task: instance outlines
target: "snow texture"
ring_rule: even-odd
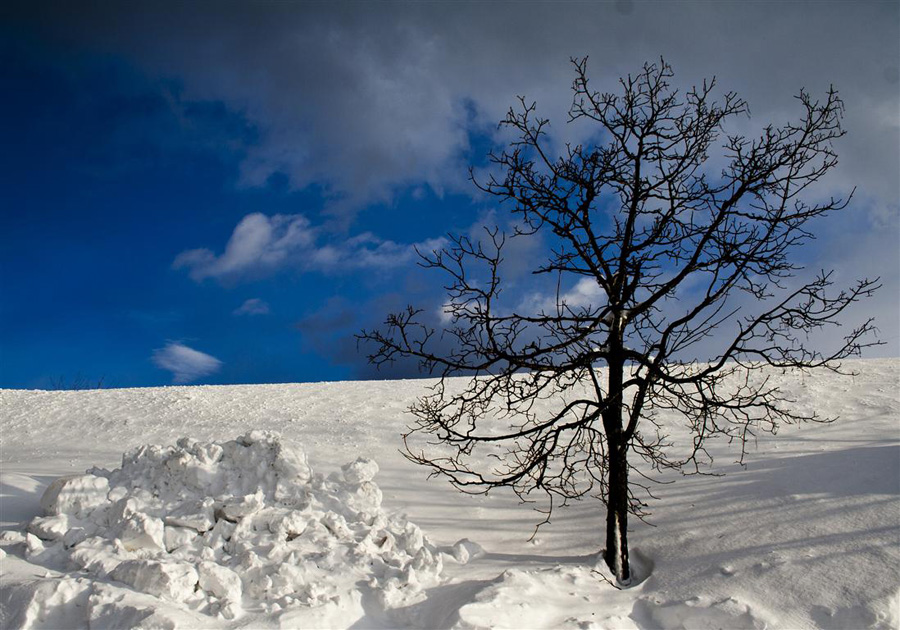
[[[560,511],[530,540],[534,523],[543,518],[506,493],[464,496],[401,457],[397,450],[410,402],[426,391],[430,381],[411,381],[262,386],[184,387],[72,392],[0,391],[0,628],[24,628],[596,628],[681,629],[694,628],[900,629],[900,360],[873,360],[846,363],[857,375],[766,373],[803,411],[841,417],[835,423],[784,426],[777,436],[760,435],[741,467],[732,446],[712,445],[717,477],[663,476],[677,483],[655,487],[650,527],[636,520],[630,524],[632,585],[621,589],[599,555],[605,535],[603,508],[587,500]],[[675,437],[679,436],[677,416],[661,416]]]

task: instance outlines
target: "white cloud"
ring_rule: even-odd
[[[406,265],[416,257],[416,248],[426,253],[443,246],[445,239],[430,239],[414,244],[402,244],[382,239],[368,232],[340,241],[321,244],[317,242],[329,238],[320,228],[314,227],[303,215],[281,215],[267,216],[261,213],[253,213],[243,218],[237,225],[222,254],[218,256],[209,249],[192,249],[180,253],[173,262],[173,269],[187,268],[192,279],[198,282],[211,278],[226,281],[269,274],[281,269],[292,267],[308,271],[322,271],[337,272],[358,269],[385,269]]]
[[[580,278],[570,290],[562,293],[557,297],[556,293],[533,292],[526,295],[520,302],[517,311],[523,314],[544,312],[549,314],[555,312],[559,306],[564,304],[570,308],[575,309],[594,306],[598,307],[604,305],[606,300],[605,294],[599,284],[593,278]]]
[[[443,303],[437,311],[438,320],[442,326],[447,326],[453,322],[453,306],[452,302],[448,300]]]
[[[181,384],[192,382],[216,372],[221,368],[222,363],[219,359],[176,342],[170,342],[163,348],[154,350],[151,359],[157,367],[172,372],[174,383]]]
[[[191,277],[198,282],[208,277],[225,278],[244,274],[249,272],[262,273],[282,266],[293,255],[312,246],[316,236],[308,220],[301,215],[276,215],[269,217],[260,213],[253,213],[243,218],[237,225],[222,254],[218,256],[208,249],[194,249],[183,252],[177,256],[173,263],[174,268],[189,267]]]
[[[269,305],[261,299],[257,298],[252,298],[246,300],[241,306],[233,311],[233,314],[238,316],[243,315],[262,315],[267,314],[271,311]]]
[[[605,302],[605,293],[595,279],[591,278],[583,278],[578,280],[573,288],[562,296],[560,301],[573,308],[580,307],[586,307],[594,305],[600,306],[602,302]]]

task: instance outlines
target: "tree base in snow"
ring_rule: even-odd
[[[606,550],[604,549],[601,553],[597,563],[596,571],[600,573],[602,577],[619,588],[625,589],[634,587],[639,585],[648,579],[652,573],[655,565],[651,558],[642,553],[639,549],[633,549],[629,550],[629,563],[630,575],[628,580],[624,581],[619,581],[606,563]]]

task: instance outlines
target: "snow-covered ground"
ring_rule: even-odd
[[[537,514],[508,495],[465,496],[404,459],[398,451],[408,405],[425,390],[428,381],[358,382],[288,385],[190,387],[62,392],[0,390],[0,628],[160,627],[199,628],[280,627],[575,628],[900,628],[900,360],[851,361],[858,376],[772,374],[803,408],[841,417],[833,424],[783,427],[777,437],[761,436],[742,469],[725,445],[715,449],[717,477],[687,477],[656,488],[650,526],[634,521],[630,540],[636,572],[650,576],[632,589],[618,590],[609,583],[597,555],[604,535],[603,506],[588,500],[561,511],[529,542]],[[76,476],[45,489],[64,474]]]

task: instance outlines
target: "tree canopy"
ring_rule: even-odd
[[[547,120],[538,116],[536,105],[521,98],[502,122],[516,137],[503,152],[490,154],[494,174],[474,184],[511,211],[518,223],[511,235],[487,227],[484,240],[452,235],[449,248],[423,254],[422,264],[446,274],[450,325],[439,332],[416,307],[388,316],[383,329],[362,332],[361,339],[374,344],[369,359],[378,365],[411,356],[442,379],[411,408],[416,420],[406,437],[407,458],[430,467],[467,492],[482,492],[498,486],[510,486],[522,499],[543,490],[554,504],[593,494],[607,506],[606,561],[621,582],[628,583],[627,514],[641,515],[644,501],[635,491],[645,473],[634,466],[630,454],[658,470],[699,471],[708,459],[706,443],[717,436],[743,444],[757,431],[774,431],[782,423],[821,419],[796,410],[773,383],[755,374],[765,366],[788,369],[839,369],[840,361],[875,343],[871,318],[842,335],[827,349],[812,346],[809,335],[837,324],[846,308],[876,291],[879,280],[862,279],[844,290],[834,290],[832,272],[823,271],[800,282],[795,249],[814,238],[810,221],[847,208],[852,197],[805,200],[810,189],[838,164],[833,142],[842,136],[843,103],[833,88],[818,100],[802,90],[797,97],[799,120],[779,126],[767,125],[756,138],[726,133],[728,120],[750,114],[747,104],[731,91],[715,100],[716,80],[709,80],[683,93],[671,86],[672,68],[662,60],[620,80],[617,93],[592,90],[585,60],[574,60],[573,100],[568,119],[595,126],[591,142],[566,146],[560,155],[551,154]],[[571,300],[558,288],[551,306],[511,309],[501,302],[503,250],[509,239],[546,235],[553,251],[533,266],[534,275],[553,274],[559,288],[586,282],[591,300]],[[671,427],[659,414],[678,413],[691,436],[688,450],[672,450]],[[427,450],[410,439],[414,433],[431,437]],[[472,375],[465,385],[449,383],[447,376]],[[437,338],[453,341],[449,351]]]

